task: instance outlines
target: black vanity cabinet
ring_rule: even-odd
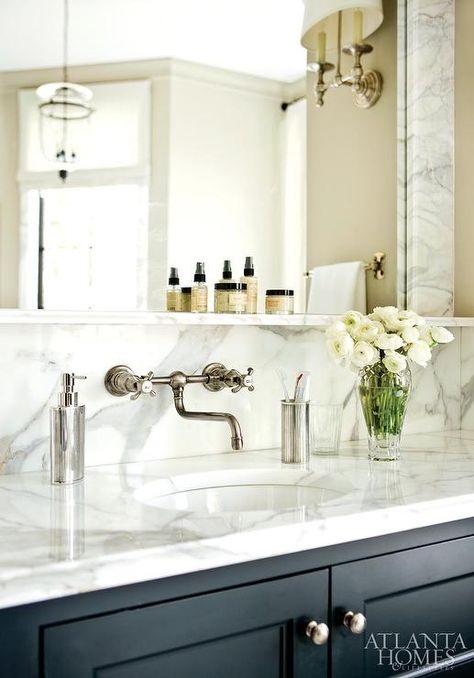
[[[319,620],[327,622],[329,570],[315,572],[188,598],[46,627],[43,632],[44,673],[49,678],[207,678],[211,676],[226,678],[298,678],[326,676],[328,645],[315,646],[304,634],[306,624],[316,616]]]
[[[473,537],[335,566],[332,571],[332,678],[347,678],[347,665],[351,666],[351,678],[386,678],[393,675],[405,675],[409,671],[421,671],[445,662],[449,678],[474,678],[474,571],[474,537]],[[363,634],[353,635],[343,624],[344,615],[348,609],[362,613],[368,622]],[[466,664],[451,663],[450,656],[464,657]]]
[[[474,677],[474,541],[474,519],[452,523],[185,575],[0,610],[1,678],[349,678],[384,678],[402,674],[405,678],[439,674],[442,662],[449,678]],[[314,644],[305,632],[311,621],[329,626],[329,639],[323,644]],[[366,616],[366,629],[356,636],[342,622],[349,611]]]

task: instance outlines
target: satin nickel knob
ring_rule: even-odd
[[[366,628],[367,624],[367,620],[365,616],[361,613],[355,613],[352,611],[347,611],[344,616],[343,621],[344,626],[352,633],[357,635],[363,633]]]
[[[327,643],[329,636],[329,630],[328,626],[324,623],[318,623],[313,620],[308,623],[305,631],[306,635],[314,644],[319,645],[323,645]]]

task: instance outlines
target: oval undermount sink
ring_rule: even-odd
[[[161,509],[211,515],[213,514],[282,511],[321,506],[330,502],[351,491],[352,486],[341,478],[334,476],[289,469],[272,471],[259,469],[248,470],[220,471],[182,475],[164,480],[153,481],[137,489],[134,496],[137,501],[148,506]]]

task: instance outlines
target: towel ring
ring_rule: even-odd
[[[384,264],[386,255],[382,252],[376,252],[373,256],[371,263],[365,263],[364,268],[365,271],[373,271],[373,277],[377,280],[382,280],[385,275]],[[308,271],[304,273],[304,278],[312,278],[312,271]]]

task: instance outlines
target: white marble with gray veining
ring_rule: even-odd
[[[50,324],[102,325],[177,325],[194,326],[198,325],[211,326],[232,325],[245,326],[249,325],[278,326],[312,326],[317,327],[328,326],[337,316],[314,314],[229,314],[201,313],[184,313],[161,311],[67,311],[41,310],[0,309],[0,324]]]
[[[466,327],[461,330],[461,428],[468,430],[474,430],[474,327]]]
[[[160,385],[156,399],[143,396],[137,401],[110,396],[104,388],[103,379],[107,369],[116,364],[127,364],[140,375],[152,370],[159,375],[167,375],[178,369],[188,373],[200,372],[206,364],[216,361],[244,370],[249,366],[254,367],[255,391],[209,393],[200,385],[187,385],[184,399],[188,408],[231,412],[237,416],[242,426],[245,448],[251,450],[271,448],[279,445],[281,387],[275,370],[282,367],[293,381],[299,370],[309,370],[313,376],[312,399],[323,402],[344,403],[343,440],[357,439],[365,433],[355,389],[355,374],[333,365],[326,351],[323,325],[238,325],[132,324],[6,324],[0,325],[0,372],[9,377],[0,391],[0,474],[46,469],[49,462],[49,407],[55,403],[61,371],[71,371],[88,376],[87,382],[80,382],[80,401],[86,404],[86,465],[90,466],[103,464],[215,453],[230,449],[229,431],[224,423],[186,421],[178,416],[173,405],[171,388]],[[458,340],[435,351],[433,363],[425,369],[414,369],[415,388],[411,398],[406,423],[406,432],[445,430],[459,427],[460,393],[459,372],[460,344]]]
[[[407,203],[406,207],[407,225],[406,235],[407,255],[407,306],[421,314],[443,316],[453,314],[454,265],[454,12],[455,0],[407,0],[407,25],[406,102],[407,138],[406,161]]]
[[[0,325],[31,325],[35,324],[44,325],[114,325],[129,326],[140,325],[225,326],[281,326],[304,327],[327,327],[340,316],[334,315],[310,314],[291,314],[287,315],[271,314],[226,314],[204,313],[186,313],[143,311],[59,311],[8,309],[0,309]],[[474,326],[474,318],[464,317],[426,317],[427,322],[434,325],[457,326]]]
[[[308,469],[281,464],[278,450],[227,454],[89,468],[84,483],[69,487],[51,487],[45,473],[25,473],[0,477],[0,608],[217,567],[472,517],[474,506],[474,433],[450,432],[443,434],[405,436],[401,462],[368,462],[365,443],[346,444],[338,457],[313,458]],[[284,508],[272,507],[272,492],[264,496],[264,505],[245,512],[210,505],[206,511],[193,512],[186,508],[158,508],[138,501],[150,488],[161,496],[180,489],[242,482],[243,473],[253,482],[281,483],[314,493],[315,501],[298,498]]]

